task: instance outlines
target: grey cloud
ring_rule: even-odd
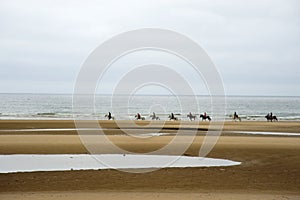
[[[18,91],[31,92],[34,84],[47,85],[53,81],[66,81],[64,89],[57,89],[61,92],[72,92],[72,86],[82,63],[93,49],[103,41],[118,33],[133,29],[148,27],[166,28],[186,34],[205,48],[217,65],[223,77],[228,95],[243,93],[256,94],[300,95],[300,92],[295,85],[300,85],[300,66],[300,3],[296,0],[265,0],[241,1],[237,0],[215,1],[210,0],[190,1],[177,0],[151,1],[33,1],[1,0],[0,5],[0,24],[1,28],[0,37],[0,79],[2,83],[0,87],[0,92],[11,92]],[[54,91],[57,84],[49,85],[43,90],[41,86],[33,91],[38,92]],[[269,89],[265,91],[259,88],[264,86]],[[256,80],[256,84],[249,84],[251,80]],[[11,82],[15,82],[14,87],[10,88]]]

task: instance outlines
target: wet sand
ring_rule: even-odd
[[[142,199],[280,199],[300,199],[300,137],[274,136],[258,136],[223,134],[214,148],[207,157],[228,159],[242,162],[240,166],[224,167],[196,168],[167,168],[148,173],[135,174],[122,172],[114,170],[99,170],[52,172],[41,172],[0,174],[0,199],[7,199]],[[30,154],[88,153],[81,141],[76,131],[29,132],[6,132],[1,130],[32,128],[75,128],[74,123],[70,121],[4,121],[0,121],[0,154],[19,154],[23,153]],[[149,152],[161,148],[173,139],[174,135],[167,135],[145,139],[127,136],[119,130],[108,131],[108,138],[120,147],[133,152]],[[226,122],[224,128],[225,132],[236,131],[256,131],[300,133],[300,122],[278,122],[274,123],[262,122]],[[197,128],[199,133],[195,138],[192,145],[186,150],[185,155],[197,156],[208,126],[208,122],[183,122],[188,134],[188,128]],[[163,132],[176,132],[180,122],[168,122],[165,126]],[[115,123],[111,121],[100,121],[102,127],[117,129]],[[138,122],[142,126],[146,126],[148,122]],[[145,130],[138,128],[137,132],[143,133]],[[191,137],[187,135],[181,137]],[[153,127],[158,126],[154,123]]]
[[[140,129],[161,128],[168,130],[172,130],[180,128],[192,129],[207,130],[210,123],[206,121],[164,121],[166,122],[158,121],[126,121],[128,120],[116,121],[100,120],[99,124],[102,128],[113,129],[117,129],[119,125],[123,128],[136,128]],[[245,121],[241,122],[227,121],[222,129],[225,131],[258,131],[275,132],[279,132],[300,133],[300,122],[290,121],[269,122],[263,121]],[[0,130],[23,129],[41,129],[50,128],[54,129],[65,128],[76,128],[73,120],[0,120]],[[85,120],[82,127],[91,128],[91,121]],[[164,123],[162,128],[161,124]],[[134,127],[131,125],[137,125]],[[78,132],[72,132],[76,134]],[[2,131],[0,134],[3,134]],[[12,134],[11,132],[8,134]]]

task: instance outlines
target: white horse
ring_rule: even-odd
[[[191,120],[189,121],[196,120],[197,116],[192,114],[193,113],[190,113],[186,116]]]
[[[154,112],[151,116],[150,114],[150,118],[153,120],[160,120],[160,118],[155,115],[155,114]]]

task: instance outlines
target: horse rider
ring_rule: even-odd
[[[174,119],[175,118],[173,113],[171,113],[171,119]]]
[[[156,119],[156,115],[154,111],[153,114],[152,119]]]
[[[234,113],[234,119],[237,119],[238,117],[237,113],[235,111]]]
[[[137,113],[137,119],[141,119],[141,117],[140,113]]]
[[[112,119],[112,117],[111,112],[108,112],[108,120]]]

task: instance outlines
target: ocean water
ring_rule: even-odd
[[[110,111],[115,118],[119,120],[126,119],[134,119],[135,113],[141,113],[146,119],[150,119],[149,115],[153,112],[162,120],[168,119],[168,115],[172,112],[181,120],[189,120],[186,116],[189,112],[199,115],[200,113],[207,112],[213,119],[219,115],[218,111],[212,112],[211,98],[208,96],[182,96],[178,97],[172,96],[159,96],[141,95],[128,98],[127,96],[119,96],[112,98],[107,95],[99,95],[95,97],[95,102],[93,106],[93,110],[85,108],[73,110],[72,103],[72,95],[68,94],[0,94],[0,119],[74,119],[74,117],[79,117],[85,119],[105,119],[104,115]],[[277,116],[279,120],[300,120],[300,97],[259,97],[237,96],[226,96],[226,105],[225,120],[231,120],[230,116],[236,111],[243,120],[265,120],[264,116],[270,112]]]

